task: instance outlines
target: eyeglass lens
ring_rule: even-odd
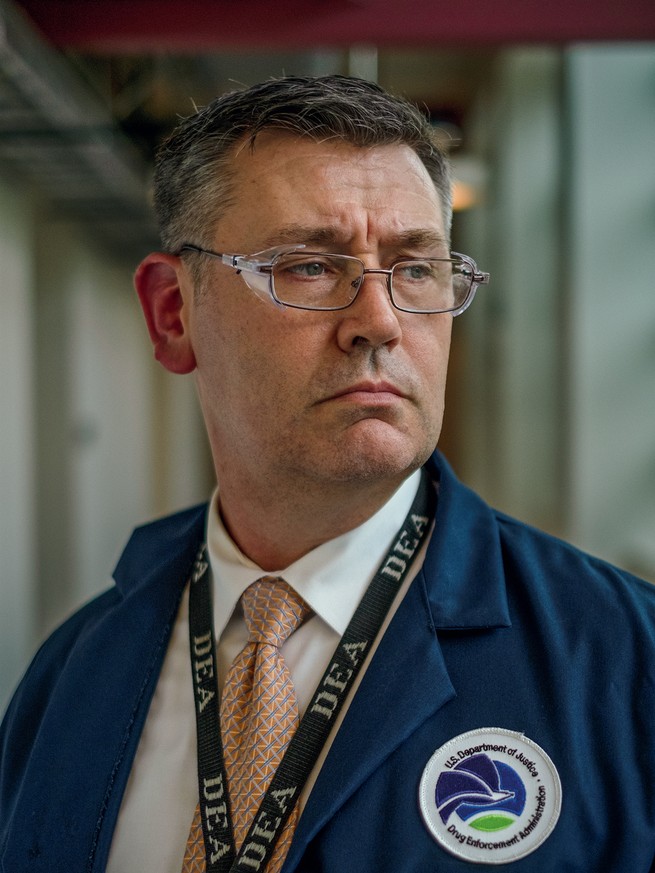
[[[280,302],[304,308],[329,309],[346,307],[354,300],[364,276],[364,267],[358,259],[345,256],[302,252],[279,255],[272,266],[273,289]],[[466,262],[456,259],[403,260],[391,268],[391,292],[395,305],[401,309],[416,312],[447,311],[459,308],[469,296],[472,283],[472,271]]]

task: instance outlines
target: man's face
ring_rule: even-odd
[[[367,274],[355,302],[346,310],[326,312],[279,308],[256,297],[233,270],[207,258],[202,292],[189,305],[186,316],[196,362],[199,391],[221,488],[228,485],[232,493],[255,482],[283,493],[288,489],[378,481],[395,487],[430,455],[440,434],[452,318],[450,314],[420,315],[400,312],[391,305],[384,276]],[[320,143],[272,131],[258,137],[255,149],[241,148],[234,158],[234,198],[217,224],[212,249],[247,255],[284,243],[306,243],[310,249],[357,256],[369,267],[389,267],[398,257],[445,256],[447,246],[439,197],[420,159],[408,147],[398,145],[364,149],[337,142]]]

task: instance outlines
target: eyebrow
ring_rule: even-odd
[[[298,224],[292,224],[279,229],[266,240],[268,247],[288,243],[301,243],[313,245],[333,245],[341,244],[346,242],[345,236],[338,226],[306,226]]]
[[[303,243],[307,245],[333,246],[345,245],[349,241],[340,226],[306,226],[298,224],[293,224],[281,228],[268,238],[266,242],[267,247],[288,243]],[[406,230],[394,235],[382,248],[424,248],[448,245],[446,238],[441,234],[427,228],[417,228]]]
[[[405,246],[411,248],[424,248],[440,246],[446,246],[448,242],[444,235],[438,233],[432,230],[419,228],[417,229],[409,229],[398,234],[394,239],[394,243],[399,246]]]

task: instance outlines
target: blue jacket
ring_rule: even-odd
[[[494,726],[522,732],[547,752],[560,774],[563,802],[555,831],[530,855],[495,867],[515,873],[647,873],[655,868],[655,588],[565,544],[494,511],[456,480],[438,453],[428,467],[441,484],[435,528],[423,566],[394,617],[353,700],[301,818],[283,873],[419,873],[470,870],[474,865],[445,851],[430,834],[419,811],[418,793],[422,772],[433,753],[451,738],[476,728]],[[80,610],[52,635],[35,657],[6,714],[0,737],[0,869],[5,873],[78,873],[104,870],[120,805],[185,582],[204,531],[204,506],[149,524],[134,533],[115,571],[115,586]]]

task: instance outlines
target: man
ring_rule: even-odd
[[[456,481],[438,452],[452,317],[466,308],[485,277],[468,257],[449,254],[450,195],[447,167],[420,112],[369,83],[335,76],[321,79],[286,78],[219,99],[181,125],[160,153],[154,190],[164,249],[145,258],[135,282],[157,358],[170,372],[195,374],[219,484],[210,504],[137,530],[116,569],[116,585],[61,627],[40,651],[9,708],[2,733],[0,857],[5,871],[172,871],[186,870],[391,871],[465,870],[476,864],[520,871],[655,871],[654,733],[655,593],[647,584],[493,511]],[[250,596],[267,612],[292,603],[275,641],[252,628],[261,617]]]

